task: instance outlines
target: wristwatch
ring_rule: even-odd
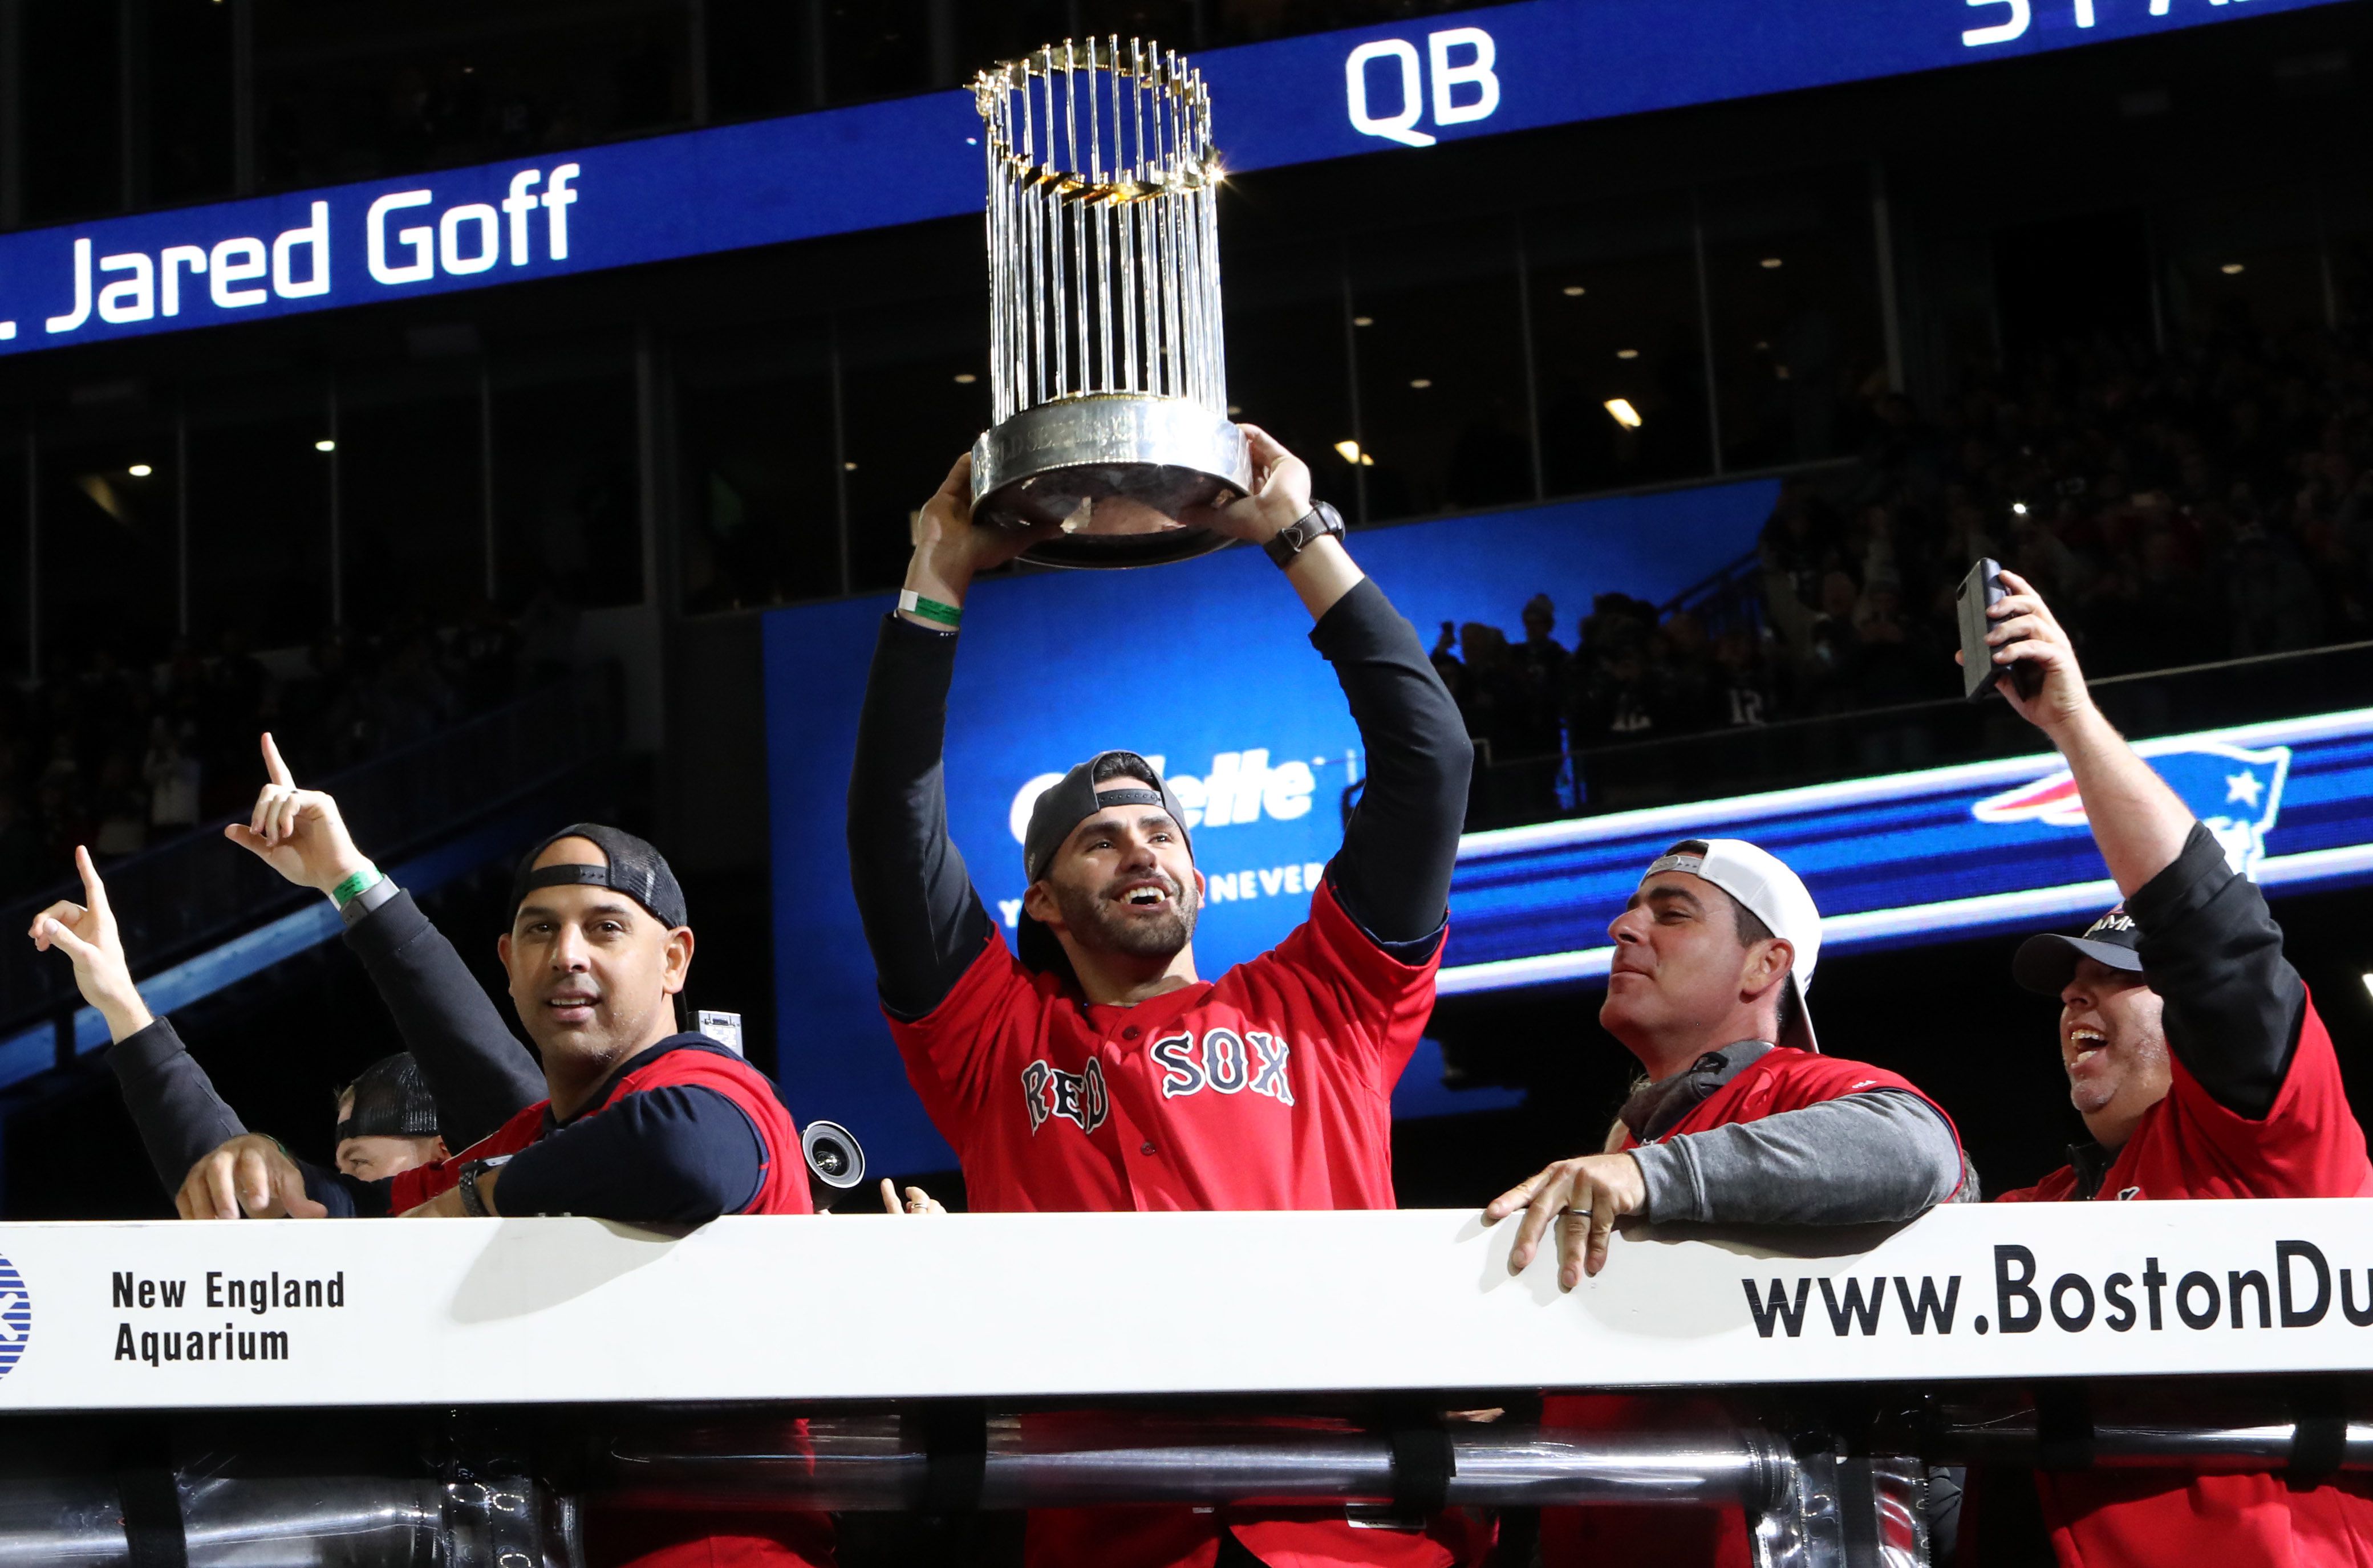
[[[498,1160],[473,1160],[462,1164],[458,1176],[457,1189],[465,1214],[471,1217],[495,1217],[478,1186],[479,1179],[487,1171],[505,1162]]]
[[[1346,530],[1341,515],[1332,505],[1323,500],[1314,500],[1311,510],[1295,522],[1283,529],[1264,544],[1263,547],[1271,560],[1281,568],[1289,566],[1303,550],[1321,536],[1343,537]]]

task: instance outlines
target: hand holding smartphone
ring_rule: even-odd
[[[2005,668],[1993,663],[1994,648],[1985,640],[1993,625],[1988,611],[2007,594],[2000,579],[2001,567],[1992,558],[1981,558],[1973,566],[1956,591],[1966,700],[1981,700],[1994,690],[2000,679],[2007,674],[2020,697],[2033,697],[2041,685],[2042,672],[2031,663],[2021,661]]]

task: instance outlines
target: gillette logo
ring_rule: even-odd
[[[1316,784],[1312,763],[1294,759],[1272,765],[1268,748],[1217,753],[1204,777],[1167,773],[1165,757],[1143,753],[1180,802],[1189,831],[1254,824],[1265,818],[1281,822],[1297,820],[1310,813]],[[1063,778],[1059,771],[1035,776],[1012,797],[1008,824],[1016,844],[1024,843],[1030,814],[1039,796]]]
[[[2138,744],[2135,748],[2216,838],[2237,872],[2251,876],[2264,856],[2266,834],[2274,826],[2293,754],[2287,746],[2250,750],[2218,743],[2187,739]],[[2051,827],[2083,829],[2088,825],[2084,804],[2071,772],[2062,767],[2030,783],[1979,801],[1970,809],[1977,821],[1992,825],[2033,823]]]

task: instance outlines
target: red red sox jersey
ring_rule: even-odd
[[[1220,976],[1130,1006],[1083,1004],[1058,978],[1023,966],[997,932],[937,1010],[914,1023],[890,1022],[909,1076],[939,1130],[959,1153],[972,1208],[988,1211],[1391,1208],[1390,1096],[1430,1015],[1438,957],[1418,966],[1398,963],[1362,933],[1323,884],[1307,920],[1274,949]]]
[[[911,1023],[890,1020],[909,1076],[939,1129],[960,1154],[971,1207],[985,1211],[1393,1208],[1389,1100],[1432,1010],[1438,957],[1407,965],[1376,947],[1321,885],[1307,919],[1274,949],[1220,976],[1130,1006],[1085,1005],[1055,978],[1023,966],[997,932],[937,1010]],[[1338,1568],[1347,1563],[1441,1568],[1454,1554],[1431,1535],[1349,1527],[1339,1511],[1210,1515],[1162,1508],[1034,1512],[1028,1527],[1031,1562],[1138,1568],[1212,1562],[1222,1523],[1270,1568]]]
[[[2038,1472],[2035,1480],[2056,1554],[2063,1568],[2142,1562],[2213,1562],[2228,1568],[2359,1564],[2373,1561],[2373,1478],[2354,1475],[2313,1489],[2294,1491],[2275,1473],[2199,1475],[2128,1471],[2111,1474]],[[2349,1106],[2331,1040],[2309,998],[2287,1075],[2267,1117],[2256,1121],[2221,1105],[2170,1052],[2170,1091],[2145,1117],[2109,1166],[2096,1195],[2102,1199],[2365,1197],[2373,1193],[2364,1134]],[[2070,1200],[2078,1189],[2074,1167],[2063,1167],[2034,1187],[2003,1194],[2002,1202]]]
[[[1681,1511],[1616,1508],[1545,1509],[1541,1519],[1540,1551],[1545,1568],[1580,1568],[1584,1564],[1651,1562],[1719,1568],[1748,1568],[1752,1559],[1744,1514],[1734,1507]],[[1664,1136],[1668,1138],[1808,1107],[1843,1095],[1878,1089],[1900,1090],[1920,1097],[1951,1126],[1941,1107],[1900,1075],[1864,1063],[1778,1047],[1767,1052],[1690,1111]],[[1635,1430],[1658,1422],[1677,1425],[1729,1419],[1715,1404],[1681,1409],[1619,1395],[1551,1395],[1544,1400],[1543,1424],[1593,1430]],[[1627,1132],[1622,1148],[1638,1147],[1638,1141]]]

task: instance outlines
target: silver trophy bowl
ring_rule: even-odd
[[[1030,546],[1023,558],[1068,567],[1128,567],[1183,559],[1226,544],[1198,515],[1245,495],[1253,481],[1245,439],[1227,415],[1215,205],[1222,164],[1210,140],[1210,95],[1198,74],[1156,46],[1113,38],[1053,45],[980,73],[973,84],[988,154],[988,235],[995,424],[975,442],[972,481],[976,521],[1023,530],[1059,522],[1062,532]]]

